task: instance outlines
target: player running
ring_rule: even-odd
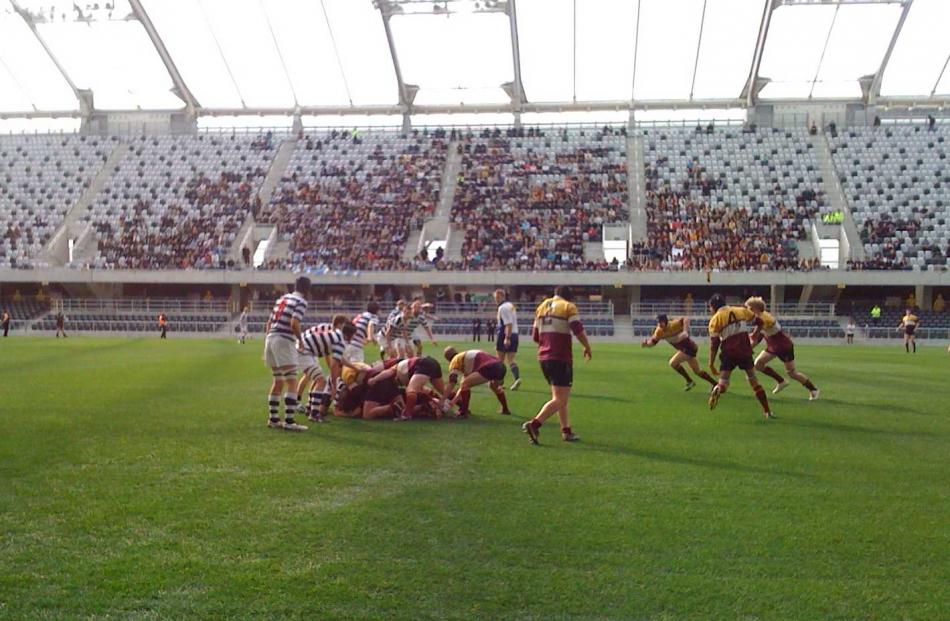
[[[298,348],[299,360],[299,368],[303,375],[297,389],[298,412],[305,413],[308,419],[314,422],[324,422],[344,365],[351,365],[344,358],[344,350],[356,331],[356,327],[346,321],[346,316],[338,315],[329,329],[323,324],[311,328],[303,332]],[[324,358],[331,378],[328,382],[319,363],[320,358]],[[302,408],[303,397],[309,385],[309,398],[306,409]]]
[[[716,380],[701,368],[697,359],[698,345],[689,337],[689,320],[686,316],[670,321],[666,314],[660,314],[656,317],[657,325],[652,336],[641,342],[641,347],[652,348],[662,340],[667,341],[677,351],[669,361],[669,366],[686,380],[685,391],[690,391],[695,387],[695,383],[683,367],[683,362],[687,363],[694,373],[714,386],[716,385]]]
[[[296,423],[294,416],[297,406],[297,376],[298,356],[297,345],[302,340],[301,322],[307,309],[306,297],[309,293],[311,284],[309,279],[301,276],[296,279],[294,291],[279,297],[265,326],[265,341],[264,356],[266,364],[272,369],[273,381],[268,397],[269,417],[267,426],[291,431],[307,431],[307,426]],[[282,390],[284,403],[284,421],[280,420],[279,413],[281,394]]]
[[[779,382],[772,390],[772,394],[777,394],[789,386],[788,382],[778,373],[768,366],[769,362],[776,357],[783,362],[787,371],[791,377],[803,385],[809,392],[809,400],[813,401],[819,399],[820,391],[807,376],[796,369],[793,340],[786,334],[775,317],[765,310],[765,301],[760,297],[750,297],[745,303],[745,307],[755,314],[755,327],[749,338],[753,348],[764,337],[766,341],[766,349],[759,354],[755,361],[755,369]]]
[[[494,299],[497,304],[496,353],[498,358],[510,368],[514,380],[510,387],[511,391],[517,391],[521,384],[520,370],[515,359],[518,350],[519,340],[519,334],[516,308],[507,298],[507,293],[502,289],[496,289],[493,294]]]
[[[461,352],[450,346],[444,350],[445,357],[449,362],[449,377],[446,389],[446,396],[455,394],[451,401],[452,406],[459,405],[459,411],[456,417],[465,418],[470,414],[469,405],[471,391],[473,387],[487,382],[501,405],[500,414],[511,415],[504,390],[503,383],[506,372],[505,365],[499,359],[480,350],[473,349]],[[456,393],[454,391],[460,375],[463,377]]]
[[[773,418],[764,388],[760,384],[755,374],[755,365],[753,361],[753,348],[743,322],[753,321],[756,315],[743,306],[727,306],[724,297],[720,294],[715,294],[709,300],[708,307],[712,315],[708,328],[710,340],[709,368],[713,375],[719,375],[718,383],[713,387],[708,400],[709,409],[715,409],[721,396],[727,391],[732,370],[738,367],[745,372],[755,395],[761,406],[766,419]],[[715,362],[718,352],[722,366],[721,374],[717,369]]]
[[[910,347],[913,346],[913,352],[916,353],[916,343],[915,330],[919,327],[920,323],[918,316],[914,314],[913,309],[907,308],[905,314],[896,330],[903,330],[905,351],[910,354]]]
[[[537,307],[532,331],[534,340],[539,344],[538,355],[542,372],[551,388],[551,399],[545,403],[535,417],[523,424],[522,429],[533,444],[539,444],[539,431],[544,421],[556,412],[559,417],[563,441],[576,441],[580,438],[572,432],[569,419],[568,404],[573,381],[572,346],[572,333],[584,347],[583,356],[588,362],[592,356],[591,348],[576,306],[572,302],[572,292],[569,286],[558,286],[553,297],[546,299]]]
[[[348,345],[344,355],[346,359],[352,362],[365,362],[365,344],[376,339],[379,328],[380,321],[378,316],[379,308],[379,303],[372,301],[367,304],[367,310],[354,318],[352,322],[356,328],[356,332]]]

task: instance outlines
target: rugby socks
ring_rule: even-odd
[[[318,414],[319,410],[318,407],[321,402],[321,395],[322,393],[316,390],[309,391],[309,397],[307,411],[307,416],[312,417]]]
[[[471,394],[471,390],[465,390],[461,392],[459,402],[460,410],[459,408],[460,413],[468,413]]]
[[[783,383],[785,381],[784,378],[770,367],[767,366],[762,369],[762,373],[767,376],[773,379],[779,383]]]
[[[908,342],[905,342],[905,351],[906,353],[910,353],[909,344]]]
[[[297,397],[295,393],[284,393],[284,400],[285,422],[293,422],[297,404]]]
[[[498,400],[502,407],[502,412],[509,412],[509,409],[505,392],[502,390],[498,390],[495,394]]]
[[[561,430],[562,436],[570,436],[572,433],[571,426],[566,426],[568,427],[562,427]]]
[[[268,397],[269,412],[269,416],[270,420],[274,421],[279,420],[280,395],[269,394]]]
[[[712,385],[716,385],[717,382],[708,372],[700,370],[697,375]]]
[[[512,375],[516,381],[520,379],[520,370],[517,364],[513,362],[510,366],[510,368]]]
[[[692,381],[689,375],[685,369],[680,365],[672,368],[685,379],[688,384]]]
[[[916,353],[916,341],[915,341],[912,343],[913,347],[913,353]]]
[[[802,383],[804,387],[810,391],[814,391],[818,388],[812,383],[810,379],[806,378]]]
[[[331,399],[331,394],[325,391],[320,393],[319,394],[319,402],[320,400],[319,411],[321,416],[325,416],[328,411]]]
[[[756,397],[760,404],[762,408],[764,413],[770,412],[769,406],[766,394],[764,389],[761,385],[757,385],[753,387],[753,389]]]

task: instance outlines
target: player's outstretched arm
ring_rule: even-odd
[[[720,339],[717,335],[710,338],[710,346],[709,363],[708,367],[714,375],[718,375],[718,370],[715,364],[715,359],[720,347]]]
[[[374,385],[380,381],[386,379],[390,379],[396,376],[397,369],[393,367],[375,375],[368,380],[368,385]]]

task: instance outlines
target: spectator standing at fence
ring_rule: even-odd
[[[870,314],[872,325],[877,326],[881,317],[881,313],[882,313],[881,309],[879,305],[875,304],[870,310]]]
[[[168,321],[167,317],[164,313],[160,313],[158,317],[158,323],[160,331],[160,339],[167,339],[167,329]]]
[[[855,330],[856,328],[853,318],[849,318],[849,320],[846,329],[846,340],[847,344],[852,345],[854,341]]]
[[[3,333],[3,337],[8,337],[9,329],[11,321],[11,317],[8,311],[4,310],[2,314],[2,319],[0,319],[0,327],[2,327]]]
[[[67,335],[65,331],[65,324],[66,318],[61,311],[56,314],[55,318],[56,326],[56,333],[55,335],[58,339],[61,334],[63,338],[67,338]]]
[[[482,322],[480,318],[474,318],[472,321],[472,341],[474,342],[478,341],[479,343],[481,340],[481,334]]]
[[[239,340],[240,344],[245,344],[248,333],[248,329],[247,324],[249,308],[247,305],[242,310],[238,323],[239,323],[239,331],[240,335]]]

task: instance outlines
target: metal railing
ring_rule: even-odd
[[[52,301],[51,307],[54,312],[61,311],[65,313],[89,311],[96,312],[146,312],[150,313],[167,312],[192,313],[230,313],[229,302],[220,300],[197,300],[160,298],[150,299],[104,299],[82,298],[65,298]]]
[[[630,316],[652,317],[660,313],[671,315],[704,315],[708,314],[705,300],[696,300],[692,304],[688,304],[681,300],[666,302],[647,302],[632,304],[630,308]],[[769,306],[769,312],[784,317],[835,317],[835,305],[830,303],[811,303],[803,305],[796,303],[786,303]]]
[[[469,316],[474,314],[495,313],[497,305],[492,299],[479,302],[433,302],[435,306],[435,313],[440,316],[463,315]],[[366,302],[345,301],[337,303],[326,301],[308,301],[307,315],[329,315],[337,313],[356,315],[366,310]],[[612,302],[582,302],[575,303],[582,317],[613,317],[614,309]],[[273,302],[258,300],[251,303],[251,313],[269,313],[273,307]],[[523,317],[525,313],[532,314],[538,301],[531,301],[522,303],[514,302]],[[386,315],[394,306],[394,302],[380,302],[380,315]]]

